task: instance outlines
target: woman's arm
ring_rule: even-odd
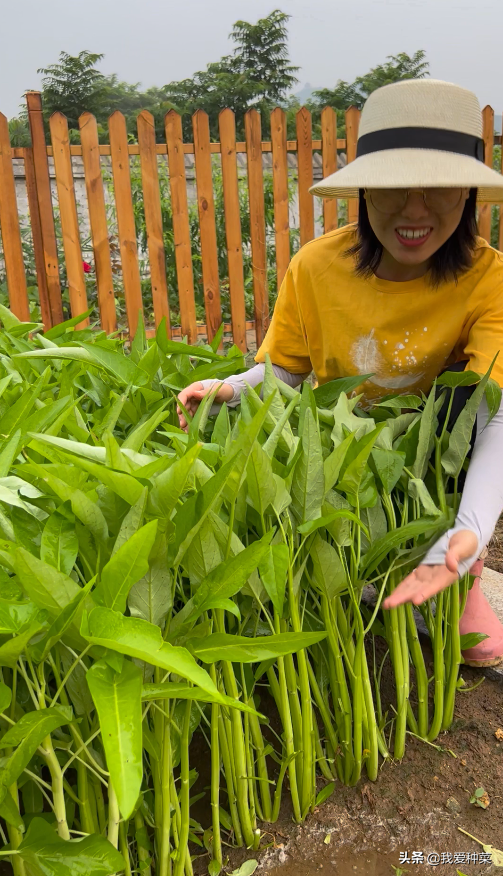
[[[222,382],[232,387],[234,392],[233,397],[226,403],[230,407],[235,407],[239,403],[242,392],[246,393],[246,383],[253,388],[263,382],[265,371],[265,363],[259,363],[244,373],[227,377],[222,381],[215,379],[207,379],[200,381],[204,389],[210,388]],[[292,373],[278,365],[272,365],[274,375],[291,387],[296,387],[308,376],[310,372],[300,374]],[[212,406],[210,413],[217,413],[221,406],[217,404]]]
[[[428,565],[437,565],[443,563],[453,535],[463,530],[469,530],[476,534],[478,543],[477,550],[469,557],[459,562],[459,574],[464,574],[478,557],[483,548],[488,544],[503,508],[503,403],[493,419],[488,424],[489,414],[487,404],[483,399],[477,417],[477,437],[467,473],[459,510],[454,526],[439,539],[427,554],[423,562]]]

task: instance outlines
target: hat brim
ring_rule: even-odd
[[[384,150],[359,157],[331,175],[310,188],[311,193],[322,197],[341,198],[358,197],[359,189],[370,188],[413,188],[446,187],[478,188],[478,201],[494,203],[503,203],[503,176],[474,158],[455,153],[441,151],[409,148],[403,149]]]

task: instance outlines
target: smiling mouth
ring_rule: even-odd
[[[406,246],[418,246],[424,243],[430,236],[433,230],[431,227],[413,228],[400,227],[395,229],[395,233],[399,242]]]

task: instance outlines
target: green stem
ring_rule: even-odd
[[[292,654],[284,656],[284,664],[286,680],[288,688],[288,695],[289,707],[292,720],[292,724],[295,748],[297,752],[302,752],[302,712],[298,696],[298,687],[299,687],[297,674]],[[287,632],[287,626],[285,621],[281,626],[281,632]],[[302,778],[300,775],[299,780],[299,788],[301,788]]]
[[[161,809],[161,819],[155,823],[160,826],[160,835],[158,843],[158,876],[171,876],[172,869],[171,846],[171,798],[172,764],[170,718],[169,709],[165,714],[162,724],[162,749],[160,783],[160,796],[159,805]]]
[[[450,665],[446,688],[444,706],[444,713],[442,723],[442,730],[448,730],[453,720],[458,677],[459,673],[459,666],[461,662],[461,652],[459,626],[460,614],[460,590],[459,583],[457,580],[450,586],[448,596],[450,603]]]
[[[290,710],[289,698],[284,661],[284,657],[277,657],[277,664],[281,703],[280,715],[282,720],[286,755],[288,763],[288,771],[290,783],[290,789],[294,818],[297,823],[302,822],[302,814],[300,804],[297,775],[296,760],[298,753],[295,748],[292,718]]]
[[[124,872],[125,876],[132,876],[131,864],[130,860],[127,834],[125,822],[121,821],[119,825],[119,847],[125,862],[125,867]]]
[[[63,774],[61,768],[53,747],[50,735],[43,740],[41,749],[51,775],[54,812],[57,820],[57,828],[59,836],[65,840],[70,840],[70,835],[67,821]]]
[[[329,781],[334,781],[334,775],[329,765],[322,747],[319,730],[315,721],[314,726],[314,734],[316,758],[317,763],[319,766],[322,776]]]
[[[151,858],[149,850],[143,846],[140,842],[137,842],[138,858],[140,865],[141,876],[151,876]],[[139,832],[143,833],[145,830],[145,823],[140,810],[138,809],[135,814],[135,831],[137,836]]]
[[[172,826],[174,839],[173,846],[176,850],[178,849],[179,837],[181,826],[181,813],[180,804],[173,771],[172,769],[170,784],[170,795],[172,814]]]
[[[319,687],[314,671],[309,660],[307,662],[311,689],[324,726],[325,732],[334,752],[336,752],[339,746],[337,734],[333,722],[328,705],[324,699]]]
[[[19,846],[22,840],[23,836],[14,826],[7,824],[7,826],[9,841],[13,851],[15,851]],[[26,876],[25,866],[23,861],[17,854],[13,854],[11,858],[11,863],[14,876]],[[16,806],[19,808],[18,792],[16,782],[9,789],[8,791],[13,799]]]
[[[372,634],[373,654],[373,671],[374,693],[376,704],[379,727],[381,727],[383,719],[382,704],[380,689],[380,681],[382,672],[382,668],[387,655],[390,652],[386,652],[378,672],[377,667],[377,660],[375,646],[375,636]]]
[[[379,750],[384,757],[388,757],[389,755],[384,739],[382,738],[377,724],[371,684],[365,648],[363,646],[361,660],[361,673],[364,699],[364,703],[367,719],[368,747],[369,753],[366,758],[365,765],[368,776],[371,781],[377,780],[379,766],[378,761]]]
[[[180,776],[181,784],[180,793],[181,827],[179,837],[178,853],[174,871],[174,876],[183,876],[189,836],[190,805],[189,748],[190,726],[190,720],[192,704],[192,700],[187,700],[186,704],[180,744]]]
[[[406,685],[404,675],[404,664],[402,652],[400,630],[400,623],[398,615],[399,608],[389,609],[389,626],[391,638],[389,642],[391,656],[394,672],[397,709],[397,714],[395,726],[394,753],[394,758],[400,760],[404,754],[407,725],[407,702],[405,696],[405,689]]]
[[[234,499],[231,505],[230,514],[228,524],[228,535],[226,547],[225,555],[224,559],[227,560],[229,558],[231,547],[233,531],[235,514],[236,499]]]
[[[409,602],[405,607],[407,624],[408,644],[415,670],[416,684],[418,701],[417,730],[418,735],[422,737],[426,737],[428,732],[428,678],[425,664],[423,651],[419,640],[412,606]]]
[[[77,761],[77,781],[81,827],[82,830],[87,833],[94,833],[98,831],[96,815],[93,809],[89,791],[89,777],[87,768],[81,761]]]
[[[91,783],[96,804],[96,808],[98,820],[99,830],[100,834],[105,835],[107,822],[106,810],[101,783],[98,779],[91,775]]]
[[[160,743],[162,747],[162,754],[160,762],[150,757],[152,775],[154,790],[154,821],[156,826],[155,841],[157,857],[160,862],[162,860],[163,832],[163,780],[164,754],[164,727],[165,721],[169,721],[168,716],[163,714],[163,710],[159,708],[153,710],[153,732],[155,737]],[[157,666],[154,671],[154,680],[156,684],[161,683],[163,677],[159,668]],[[169,786],[167,792],[169,796]],[[165,705],[165,709],[169,708]]]
[[[235,787],[239,817],[243,833],[243,837],[247,847],[252,847],[255,841],[255,834],[249,807],[248,782],[243,727],[241,715],[237,709],[231,709],[230,718],[232,729],[232,742],[236,781]],[[239,700],[239,692],[232,665],[229,661],[222,661],[222,668],[223,678],[227,693],[232,697]],[[219,632],[225,633],[224,611],[218,608],[215,612],[216,626]]]
[[[466,574],[459,580],[460,600],[459,614],[460,620],[464,613],[465,608],[468,595],[470,588],[470,574]]]
[[[107,837],[109,842],[117,849],[119,844],[119,831],[120,815],[117,798],[111,780],[108,785],[108,832]]]
[[[344,761],[344,782],[349,784],[353,768],[354,758],[352,746],[352,709],[341,652],[335,626],[335,622],[327,597],[323,595],[321,599],[322,616],[328,635],[328,642],[330,650],[331,680],[333,707],[336,718],[341,713],[340,725],[337,729]]]
[[[405,704],[404,709],[403,722],[406,727],[407,721],[407,714],[410,691],[410,665],[409,650],[407,638],[407,625],[405,605],[398,606],[398,614],[400,642],[403,665],[404,688],[403,697]],[[405,736],[404,734],[403,749],[405,752]]]
[[[50,704],[51,706],[55,705],[69,678],[75,669],[78,664],[82,662],[82,659],[90,649],[93,646],[88,645],[76,658],[69,668],[62,680]],[[83,664],[86,669],[85,664]]]
[[[444,594],[442,592],[437,595],[436,602],[435,627],[435,633],[433,642],[434,660],[434,713],[432,723],[427,738],[430,742],[436,739],[440,731],[442,726],[444,706],[444,672],[445,674],[443,647],[442,622],[443,618],[443,606]]]
[[[250,714],[249,721],[251,734],[256,753],[257,772],[260,779],[259,785],[262,814],[263,821],[271,822],[272,812],[272,806],[266,757],[265,754],[265,744],[259,720],[256,715]],[[255,704],[252,697],[247,703],[253,708],[255,708]]]
[[[353,771],[351,779],[351,785],[356,784],[360,777],[361,773],[362,751],[362,727],[363,705],[363,697],[361,671],[363,644],[363,634],[358,636],[356,644],[354,666],[354,673],[355,677],[353,689],[353,744],[354,760]]]
[[[98,821],[94,797],[90,790],[89,783],[90,777],[86,764],[82,760],[78,759],[76,765],[77,776],[78,800],[81,828],[85,832],[90,834],[98,832]],[[60,688],[60,692],[61,700],[64,705],[70,705],[66,691],[61,684],[61,678],[59,668],[59,663],[50,654],[50,663],[56,683]],[[73,724],[68,727],[77,747],[77,751],[82,748],[84,752],[84,756],[88,757],[88,750],[78,730]]]
[[[222,853],[220,827],[220,766],[221,760],[219,738],[219,717],[220,707],[214,703],[211,708],[211,789],[210,793],[212,818],[213,842],[213,859],[218,865],[221,870],[222,867]],[[216,686],[217,678],[215,666],[211,664],[210,669],[210,675]]]
[[[222,757],[223,770],[226,780],[228,803],[230,813],[233,826],[236,845],[240,847],[244,845],[242,832],[237,805],[237,801],[235,789],[235,780],[234,765],[231,758],[226,729],[226,725],[230,724],[230,719],[226,717],[224,718],[220,709],[219,716],[219,740]],[[229,735],[232,741],[232,731]]]
[[[232,708],[230,718],[232,729],[233,755],[235,766],[237,806],[245,844],[249,847],[254,846],[255,836],[249,808],[248,783],[243,727],[240,712]],[[231,663],[224,662],[223,667],[223,672],[227,693],[238,700],[239,694]]]
[[[303,649],[297,653],[300,695],[302,714],[302,747],[303,751],[302,760],[301,808],[304,815],[314,806],[316,796],[316,787],[313,781],[313,766],[315,757],[314,748],[313,713],[311,694],[307,664],[307,651]],[[298,602],[294,592],[293,572],[291,564],[288,569],[288,581],[291,619],[294,632],[302,632],[302,625],[300,619]]]
[[[255,827],[253,848],[258,849],[260,842],[260,829],[256,828],[257,813],[262,821],[263,816],[260,810],[260,805],[258,800],[257,781],[255,774],[253,759],[253,754],[250,736],[249,716],[248,712],[243,714],[244,728],[244,742],[246,761],[246,767],[248,779],[248,795],[250,816],[252,823]],[[243,691],[247,690],[244,683]]]
[[[269,684],[270,690],[274,698],[278,711],[281,711],[281,693],[279,684],[274,667],[270,667],[267,671],[267,677]]]
[[[442,452],[442,446],[440,438],[435,438],[435,469],[437,493],[440,508],[444,516],[448,514],[448,509],[445,490],[441,460]]]

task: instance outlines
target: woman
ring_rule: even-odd
[[[295,387],[314,369],[319,384],[349,374],[373,374],[361,388],[368,404],[391,392],[427,392],[438,374],[454,362],[483,374],[501,349],[491,375],[503,386],[503,256],[476,235],[476,200],[503,203],[503,177],[485,166],[480,107],[474,94],[453,84],[431,80],[408,80],[376,90],[368,99],[362,112],[356,160],[310,189],[323,197],[360,197],[358,226],[346,226],[309,242],[293,258],[282,285],[267,335],[255,358],[258,364],[245,374],[227,378],[218,391],[216,402],[236,405],[246,382],[254,387],[263,381],[265,353],[270,355],[276,375]],[[401,583],[382,605],[388,609],[409,601],[417,605],[444,589],[466,570],[479,577],[483,564],[479,558],[490,538],[503,507],[503,407],[488,425],[488,407],[483,401],[478,414],[476,440],[455,525],[430,550],[420,566]],[[460,627],[462,632],[485,632],[489,638],[463,654],[471,665],[495,665],[503,660],[503,627],[481,593],[478,577],[470,593]],[[191,413],[218,381],[208,380],[188,386],[178,397]],[[182,429],[187,425],[178,408]]]

